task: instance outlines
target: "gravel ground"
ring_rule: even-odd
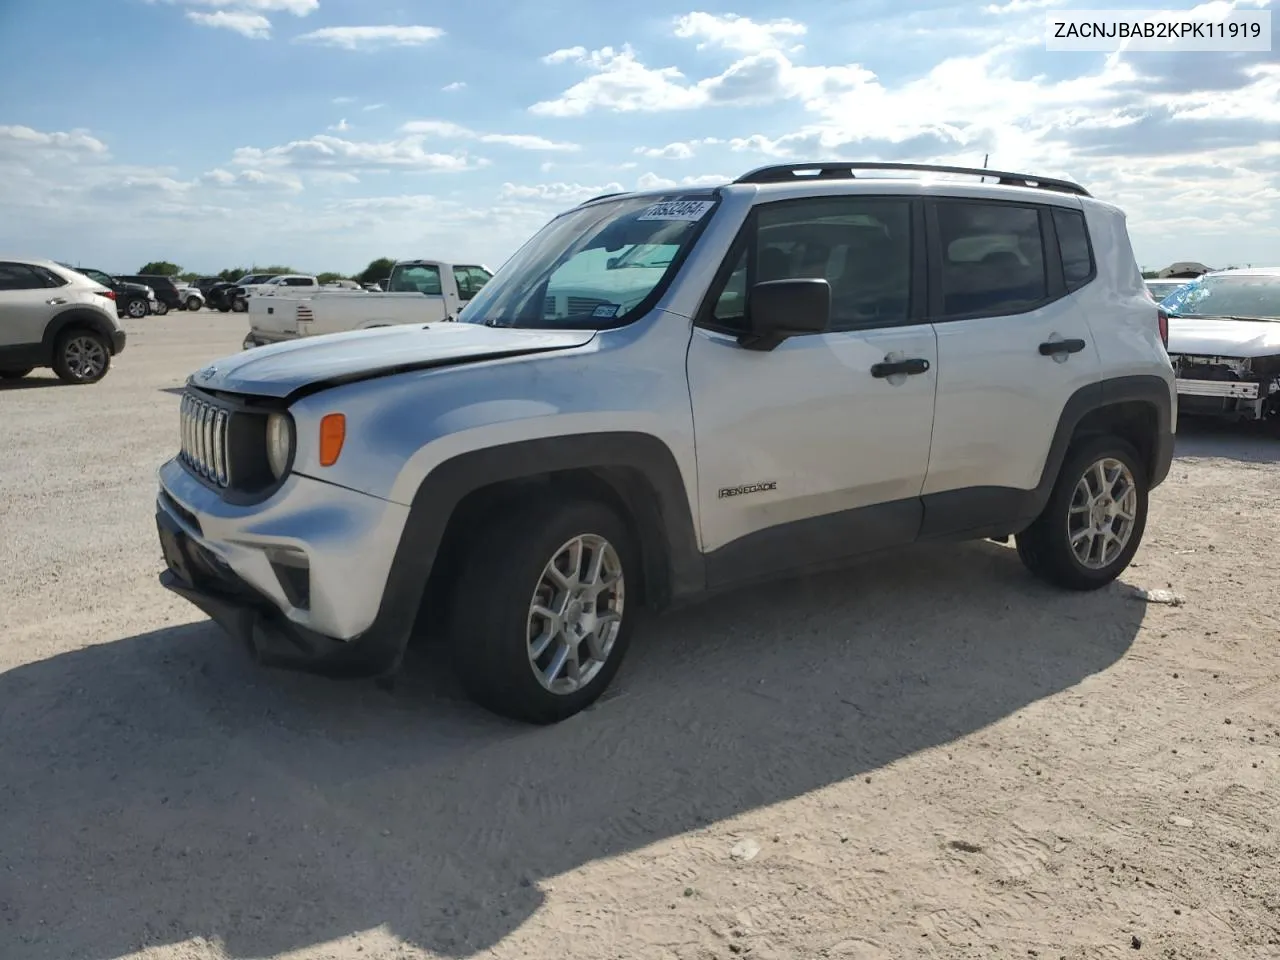
[[[1246,431],[1184,427],[1171,479],[1155,493],[1146,542],[1123,582],[1093,595],[1064,595],[1031,581],[1007,546],[974,544],[907,552],[844,572],[726,597],[646,625],[612,693],[595,708],[553,729],[518,727],[472,708],[422,652],[394,692],[261,669],[190,607],[163,592],[153,519],[154,471],[176,445],[177,390],[188,372],[239,347],[242,317],[178,314],[130,323],[130,345],[101,385],[68,389],[43,376],[0,392],[0,956],[6,960],[249,958],[731,958],[1084,957],[1273,958],[1280,954],[1276,808],[1280,798],[1280,665],[1272,558],[1280,513],[1280,442]],[[1162,606],[1134,599],[1134,587],[1175,589],[1186,603]]]

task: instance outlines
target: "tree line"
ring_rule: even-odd
[[[215,276],[224,281],[232,282],[247,274],[294,274],[303,272],[288,266],[276,265],[229,268],[213,273],[203,273],[186,270],[178,264],[166,261],[154,261],[146,264],[137,271],[138,275],[164,276],[187,282],[191,282],[202,277]],[[315,274],[321,284],[342,280],[352,280],[362,283],[375,283],[389,277],[395,262],[392,258],[382,257],[371,261],[365,269],[354,275],[331,271]]]

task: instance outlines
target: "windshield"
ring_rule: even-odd
[[[115,282],[112,278],[101,271],[89,268],[81,268],[79,272],[93,280],[108,287],[112,286]]]
[[[1222,276],[1204,276],[1195,280],[1166,297],[1161,304],[1171,315],[1185,317],[1235,317],[1280,320],[1280,275]]]
[[[673,197],[626,197],[573,210],[553,220],[529,241],[475,295],[460,321],[498,326],[547,329],[601,329],[626,324],[646,301],[664,289],[718,204],[718,198],[704,193]]]

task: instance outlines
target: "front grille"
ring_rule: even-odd
[[[567,300],[567,316],[576,316],[592,314],[597,307],[608,302],[602,299],[576,296],[569,296]]]
[[[220,487],[228,487],[230,477],[228,450],[228,411],[192,394],[183,395],[180,411],[181,458],[191,470]]]
[[[1179,378],[1189,379],[1221,381],[1238,381],[1250,379],[1250,363],[1248,359],[1216,356],[1184,354],[1172,354],[1170,358]]]
[[[544,316],[555,316],[557,313],[557,302],[555,296],[546,296],[544,304]]]

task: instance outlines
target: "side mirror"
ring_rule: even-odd
[[[609,257],[606,262],[606,270],[616,270],[620,261],[620,257]]]
[[[760,282],[751,288],[748,306],[750,332],[739,338],[739,343],[748,349],[772,350],[789,337],[826,332],[829,326],[831,309],[831,289],[827,280],[820,278],[794,278]]]

